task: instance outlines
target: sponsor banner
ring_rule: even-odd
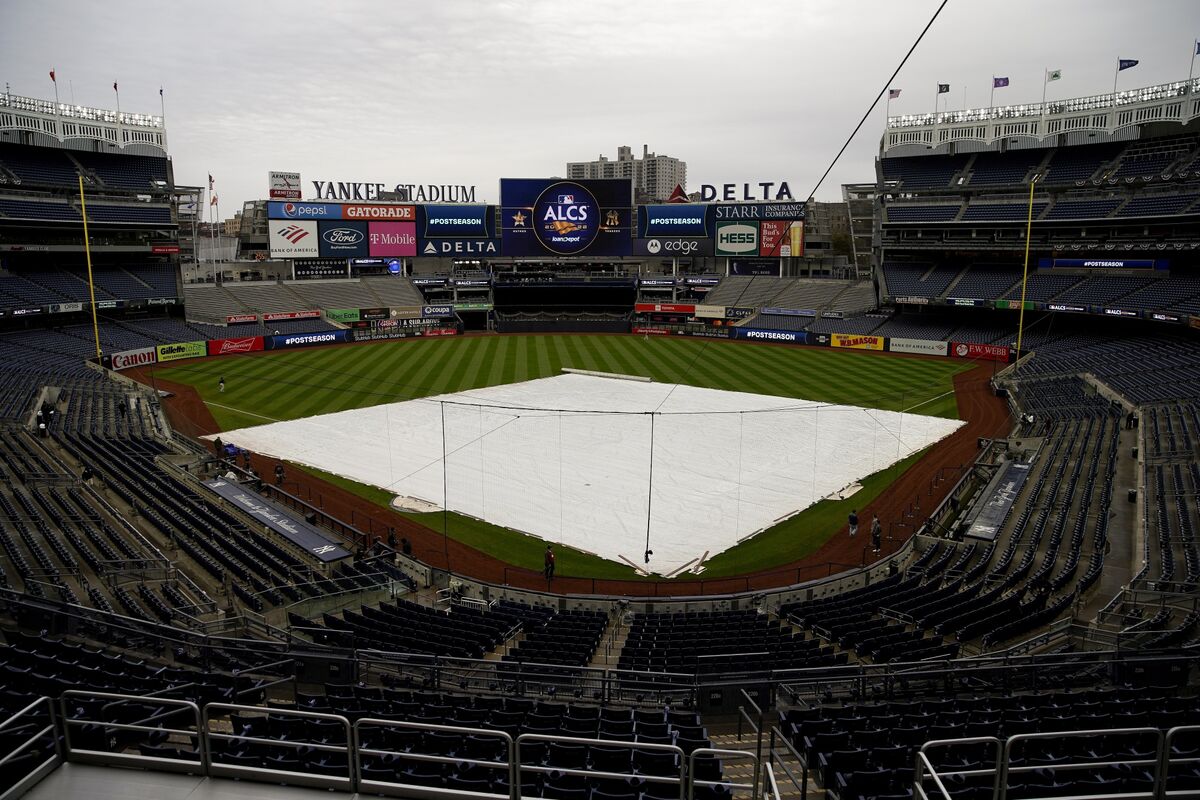
[[[262,335],[251,337],[232,338],[208,341],[207,346],[209,356],[262,351],[265,347]]]
[[[809,332],[807,344],[811,345],[826,346],[826,347],[831,346],[831,335],[824,333],[815,333]]]
[[[1103,314],[1107,316],[1127,318],[1136,318],[1141,317],[1141,312],[1131,310],[1115,308],[1103,308]]]
[[[146,304],[151,306],[160,305],[176,305],[179,301],[179,299],[174,297],[169,297],[165,298],[151,298],[145,301]]]
[[[761,341],[786,342],[800,344],[806,344],[808,333],[801,331],[781,331],[752,328],[736,327],[731,329],[733,333],[733,338]]]
[[[574,181],[551,179],[523,179],[503,178],[501,182],[501,225],[504,255],[509,256],[563,255],[596,255],[625,256],[631,253],[633,227],[632,184],[629,179],[609,179]]]
[[[755,313],[755,309],[751,307],[726,307],[725,312],[726,319],[742,319],[750,317]]]
[[[423,278],[415,277],[410,279],[411,284],[418,287],[428,286],[430,287],[439,286],[445,286],[447,283],[447,278],[442,277],[434,278]]]
[[[791,316],[816,317],[818,312],[812,309],[794,309],[774,307],[764,307],[761,312],[765,314]]]
[[[1151,312],[1147,315],[1150,320],[1179,324],[1185,321],[1184,317],[1180,315],[1164,312]]]
[[[1000,345],[953,342],[950,348],[950,353],[953,357],[1006,362],[1010,361],[1013,353],[1007,345]]]
[[[48,307],[49,313],[73,313],[82,311],[83,306],[83,302],[70,302],[66,303],[53,304]]]
[[[981,299],[947,297],[945,302],[948,305],[964,307],[976,307],[985,305],[985,301]]]
[[[705,318],[724,319],[726,315],[726,310],[725,306],[697,304],[694,309],[693,315],[698,318]]]
[[[263,322],[270,321],[309,319],[316,319],[321,317],[322,315],[320,310],[313,309],[293,312],[282,312],[264,313],[262,316]]]
[[[391,307],[390,317],[398,319],[405,318],[417,318],[422,316],[423,307],[419,306],[412,307]]]
[[[205,486],[243,512],[259,521],[324,562],[330,562],[349,557],[350,553],[314,526],[301,519],[293,517],[284,509],[235,483],[222,479],[204,481]]]
[[[419,251],[420,256],[429,257],[499,255],[500,241],[495,239],[423,239]]]
[[[892,337],[887,340],[887,348],[890,352],[920,354],[939,356],[946,356],[948,352],[948,343],[944,341],[926,340]]]
[[[96,301],[95,306],[97,310],[110,310],[122,307],[124,301],[110,300],[99,300],[101,301]]]
[[[409,222],[370,222],[369,227],[368,238],[370,256],[413,256],[417,255],[415,228],[415,223]]]
[[[457,328],[429,328],[417,333],[426,336],[453,336],[458,335],[459,332]]]
[[[269,191],[267,196],[274,200],[300,200],[302,196],[301,189],[301,173],[289,172],[269,171],[268,176]]]
[[[390,309],[386,307],[375,307],[371,308],[359,308],[360,319],[368,321],[373,320],[384,320],[389,318],[390,314]]]
[[[683,283],[688,286],[716,286],[719,282],[721,278],[714,276],[688,276],[683,279]]]
[[[151,254],[178,254],[180,251],[180,246],[177,244],[163,244],[159,245],[151,245],[150,250]]]
[[[414,338],[420,335],[420,331],[408,328],[356,328],[351,332],[351,341],[356,342],[362,342],[392,340]]]
[[[674,313],[691,315],[694,314],[696,306],[693,304],[665,304],[643,303],[635,303],[635,312],[640,313]]]
[[[730,264],[730,274],[744,276],[762,276],[781,277],[781,265],[778,259],[766,259],[754,257],[753,258],[731,259]]]
[[[311,256],[319,256],[319,236],[316,221],[272,221],[269,226],[270,232],[269,244],[271,256],[279,258]]]
[[[632,243],[632,254],[636,256],[663,257],[677,257],[713,255],[713,240],[709,238],[691,238],[675,237],[665,238],[634,239]]]
[[[866,335],[833,333],[830,342],[832,347],[880,351],[884,349],[884,337]]]
[[[283,335],[276,335],[264,337],[264,349],[283,349],[331,344],[349,341],[349,331],[342,329],[310,333]]]
[[[332,321],[343,323],[358,322],[361,318],[359,309],[325,309],[325,317]]]
[[[321,257],[336,258],[349,258],[362,257],[368,254],[367,235],[368,237],[367,223],[346,221],[322,221],[317,223],[319,236],[319,253]]]
[[[146,347],[114,353],[111,358],[111,365],[113,370],[121,370],[133,367],[149,365],[157,363],[157,351],[155,346]]]
[[[207,341],[191,341],[157,346],[157,358],[160,363],[204,356],[208,354]]]
[[[342,218],[342,208],[341,204],[299,202],[268,202],[267,206],[269,219],[302,220],[325,220]]]
[[[649,335],[670,335],[671,331],[663,328],[650,326],[633,326],[632,331],[634,334]]]
[[[490,285],[490,279],[486,278],[475,278],[471,279],[455,279],[453,282],[455,287],[486,287]]]
[[[423,221],[422,228],[423,232],[422,239],[455,239],[462,238],[491,239],[493,226],[488,223],[495,217],[495,207],[484,205],[425,205],[420,208],[420,215]]]
[[[224,318],[227,324],[255,323],[258,322],[258,314],[239,314],[237,315],[228,315]]]
[[[1085,313],[1089,310],[1087,306],[1074,304],[1048,303],[1044,305],[1047,310],[1059,312],[1080,313]]]
[[[827,312],[822,312],[821,317],[824,318],[839,319],[843,318],[843,313],[840,311],[825,311]]]
[[[676,279],[672,277],[670,278],[643,278],[639,279],[639,286],[644,287],[674,287],[676,284]]]
[[[422,307],[421,312],[422,317],[438,318],[453,317],[456,313],[453,305],[429,305]]]
[[[365,205],[345,204],[340,207],[342,219],[351,220],[387,220],[416,222],[416,207],[411,205]]]
[[[759,245],[759,228],[757,223],[737,222],[722,222],[716,224],[715,245],[715,254],[719,256],[731,256],[757,254]]]
[[[927,297],[920,297],[906,296],[904,297],[898,297],[893,300],[899,304],[922,305],[928,305],[931,299]]]
[[[293,265],[294,276],[297,280],[331,278],[343,278],[347,277],[346,261],[342,260],[332,261],[315,261],[296,260]]]
[[[638,206],[638,238],[679,237],[688,237],[709,238],[713,213],[713,206],[682,204]]]
[[[760,231],[759,255],[765,257],[801,257],[804,253],[803,239],[804,223],[798,220],[785,221],[781,220],[765,220],[759,223]]]
[[[713,206],[715,220],[801,220],[805,218],[805,207],[803,203],[754,203],[742,204],[717,205]]]
[[[998,309],[1006,309],[1019,310],[1022,304],[1020,300],[995,300],[994,307]],[[1027,300],[1024,304],[1025,310],[1034,310],[1036,306],[1036,302]]]
[[[1030,473],[1030,464],[1026,463],[1009,462],[1004,468],[1004,472],[997,484],[992,496],[988,498],[966,532],[965,537],[989,541],[993,541],[1009,515],[1011,509]]]
[[[492,310],[493,306],[491,303],[481,302],[468,302],[466,303],[457,303],[454,305],[455,311],[488,311]]]
[[[387,263],[387,259],[380,257],[360,257],[350,259],[350,266],[354,268],[383,266]]]
[[[1169,259],[1127,259],[1102,257],[1092,258],[1049,258],[1043,257],[1038,259],[1038,268],[1108,269],[1131,269],[1144,270],[1151,269],[1164,270],[1169,269]]]

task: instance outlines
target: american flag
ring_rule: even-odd
[[[888,94],[888,100],[896,99],[900,96],[902,89],[889,89]]]

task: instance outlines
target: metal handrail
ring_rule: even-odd
[[[605,740],[543,734],[522,734],[517,737],[514,761],[516,773],[514,785],[519,785],[521,771],[548,773],[555,772],[602,777],[625,778],[632,777],[634,773],[614,773],[576,768],[527,765],[523,763],[520,752],[522,743],[527,742],[541,741],[553,743],[608,747],[635,750],[657,751],[675,754],[678,767],[678,775],[673,777],[638,774],[637,777],[646,782],[676,784],[680,786],[680,799],[684,798],[686,756],[681,748],[676,745],[630,742],[615,740]]]
[[[156,764],[164,768],[179,771],[195,768],[206,773],[209,762],[207,745],[201,729],[201,710],[193,701],[82,690],[66,690],[59,699],[60,715],[62,720],[64,756],[68,760],[80,760],[92,762],[106,761],[137,766]],[[150,731],[196,739],[196,759],[168,759],[124,753],[115,753],[75,747],[71,742],[72,725],[81,727],[87,725],[97,725],[109,730]],[[173,706],[191,711],[194,729],[180,728],[165,728],[161,726],[135,723],[121,723],[72,717],[68,712],[67,702],[71,698],[118,700]],[[110,703],[104,706],[104,711],[116,704]]]
[[[767,796],[768,800],[780,800],[780,794],[771,764],[767,763],[765,766],[765,772],[768,787],[767,792]]]
[[[707,786],[725,785],[730,789],[742,789],[751,791],[751,800],[758,800],[760,793],[760,787],[757,782],[749,784],[736,782],[699,780],[694,778],[695,772],[696,757],[700,755],[705,757],[754,759],[755,763],[755,773],[757,777],[759,758],[751,752],[718,748],[696,748],[687,757],[688,774],[687,800],[694,800],[694,792],[696,785]]]
[[[503,742],[506,748],[506,760],[502,762],[456,757],[439,756],[432,754],[405,752],[403,758],[434,763],[464,763],[496,769],[505,768],[508,774],[511,799],[518,800],[519,783],[514,780],[515,761],[514,756],[515,750],[513,737],[505,731],[492,729],[481,729],[457,726],[408,722],[399,720],[388,720],[376,718],[361,718],[354,722],[352,728],[354,757],[352,764],[358,790],[363,792],[372,790],[381,782],[364,779],[362,773],[362,755],[392,755],[392,751],[367,748],[362,745],[362,727],[366,725],[422,731],[432,731],[493,738]],[[387,782],[389,786],[416,786],[416,784],[393,783]],[[456,789],[453,796],[459,796]],[[491,793],[498,798],[502,795]],[[424,791],[430,787],[421,787]]]

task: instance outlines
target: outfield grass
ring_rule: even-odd
[[[156,370],[157,377],[194,386],[223,430],[556,375],[565,367],[647,376],[658,381],[958,418],[952,377],[973,365],[949,360],[910,359],[849,351],[666,337],[579,335],[530,335],[399,341],[211,359]],[[914,456],[864,480],[861,492],[845,502],[824,501],[708,561],[706,578],[740,574],[795,560],[815,551],[844,521],[850,506],[864,507],[919,456]],[[448,515],[450,537],[518,566],[540,570],[544,544],[534,537],[457,514]],[[629,566],[565,548],[556,565],[560,575],[627,579],[634,575]],[[390,505],[390,493],[305,467],[309,471],[381,505]],[[442,530],[442,513],[407,515],[435,530]],[[219,378],[225,378],[226,391],[218,393]]]

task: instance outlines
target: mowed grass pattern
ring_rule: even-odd
[[[204,360],[156,370],[156,376],[195,387],[223,430],[556,375],[565,367],[644,376],[658,381],[927,414],[957,418],[952,376],[973,365],[949,360],[916,359],[858,352],[679,338],[600,335],[528,335],[397,341]],[[711,559],[705,577],[742,574],[801,559],[817,549],[841,526],[852,505],[862,509],[916,460],[916,455],[863,481],[863,489],[847,501],[821,501],[789,520]],[[448,535],[512,564],[540,570],[543,544],[530,536],[451,513]],[[633,576],[630,567],[567,548],[559,549],[558,570],[561,575],[626,579]],[[334,476],[322,476],[370,500],[387,506],[390,494]],[[407,515],[440,532],[443,515]],[[226,391],[218,393],[219,378],[225,378]]]
[[[951,378],[970,364],[948,360],[918,359],[835,350],[660,337],[581,335],[538,336],[532,335],[407,340],[206,360],[155,370],[158,377],[195,386],[223,429],[235,428],[556,375],[565,367],[646,376],[656,381],[894,410],[911,409],[917,413],[957,417]],[[217,393],[221,376],[227,381],[224,393]]]

